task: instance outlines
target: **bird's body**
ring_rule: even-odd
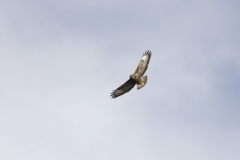
[[[124,94],[128,92],[137,84],[137,89],[139,89],[145,86],[147,82],[147,76],[143,76],[146,71],[148,67],[149,62],[151,57],[151,51],[146,51],[143,55],[143,56],[139,63],[137,68],[134,73],[134,74],[129,75],[130,79],[118,88],[111,93],[111,97],[114,98],[115,98]]]

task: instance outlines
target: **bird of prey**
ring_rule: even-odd
[[[148,64],[150,60],[152,52],[150,51],[149,50],[144,53],[143,54],[142,58],[139,63],[135,72],[129,76],[131,78],[122,85],[115,90],[113,90],[110,96],[114,99],[115,98],[124,94],[128,92],[137,84],[137,89],[140,89],[146,85],[147,81],[147,76],[143,76],[148,67]]]

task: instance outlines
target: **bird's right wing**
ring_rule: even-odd
[[[110,96],[113,98],[115,98],[124,94],[128,92],[135,86],[136,82],[136,81],[130,78],[129,80],[122,85],[112,92]]]

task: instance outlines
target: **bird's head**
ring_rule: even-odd
[[[135,80],[137,79],[137,75],[135,74],[131,74],[129,77]]]

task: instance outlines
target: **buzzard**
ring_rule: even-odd
[[[147,76],[143,76],[148,67],[148,64],[150,60],[152,52],[150,51],[149,50],[144,53],[143,54],[141,61],[139,63],[137,68],[135,72],[129,76],[131,78],[122,85],[112,92],[110,96],[114,99],[115,98],[124,94],[128,92],[137,84],[137,89],[139,89],[145,86],[147,82]]]

